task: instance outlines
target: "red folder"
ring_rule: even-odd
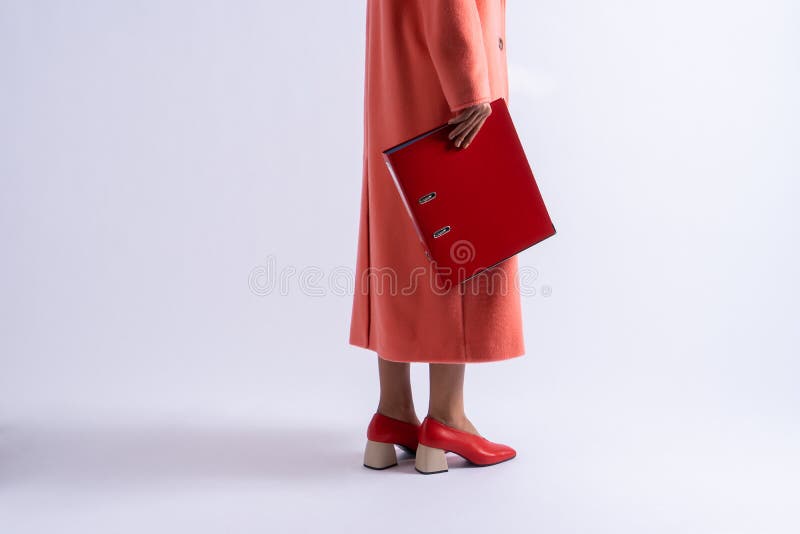
[[[491,103],[492,112],[468,148],[459,148],[447,137],[454,125],[444,124],[384,151],[383,156],[418,233],[424,253],[432,263],[437,276],[443,283],[463,283],[556,233],[517,134],[504,99],[500,98]]]

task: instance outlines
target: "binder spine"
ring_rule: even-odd
[[[429,262],[433,261],[429,248],[425,239],[425,235],[422,231],[420,227],[406,195],[397,177],[388,155],[384,153],[383,156],[385,162],[399,194],[417,233],[421,247],[425,256]]]

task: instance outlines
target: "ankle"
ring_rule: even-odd
[[[446,425],[461,431],[480,436],[481,434],[477,429],[462,411],[457,412],[447,411],[440,412],[429,409],[428,417],[440,421]]]
[[[384,403],[379,403],[378,407],[376,411],[381,414],[388,417],[413,424],[421,424],[417,416],[415,408],[411,405],[396,405]]]
[[[469,421],[465,413],[460,412],[429,410],[426,416],[439,421],[447,425],[458,429],[462,429],[469,426]]]

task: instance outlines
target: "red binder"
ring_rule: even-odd
[[[504,100],[500,98],[491,102],[492,112],[468,148],[457,148],[447,136],[454,125],[444,124],[384,151],[383,156],[418,233],[424,253],[432,263],[437,276],[443,283],[462,283],[557,233],[543,201]]]

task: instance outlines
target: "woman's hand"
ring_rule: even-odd
[[[462,110],[460,114],[449,120],[447,124],[454,124],[458,125],[449,133],[449,139],[455,140],[455,146],[460,147],[467,148],[478,132],[488,116],[491,114],[491,105],[486,103],[471,106]]]

